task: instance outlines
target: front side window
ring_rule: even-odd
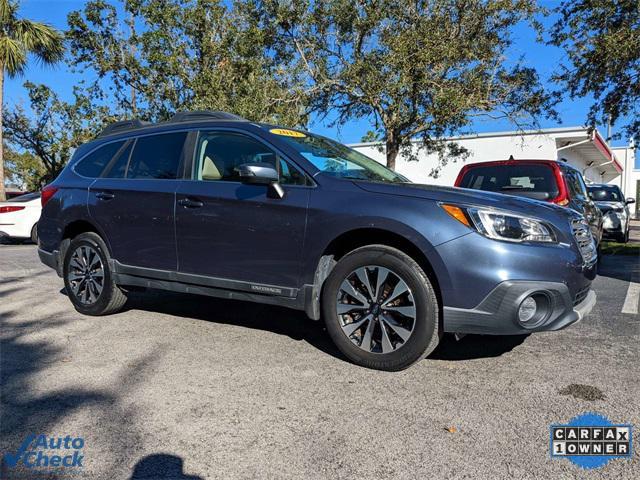
[[[283,135],[273,132],[288,132],[288,130],[278,129],[272,129],[271,132],[281,140],[287,143],[323,173],[336,177],[355,180],[363,180],[380,182],[403,183],[409,182],[409,180],[359,152],[339,143],[326,138],[296,131],[296,136]]]
[[[119,141],[104,145],[92,152],[75,165],[74,169],[76,173],[85,177],[92,178],[96,178],[100,176],[107,165],[125,143],[125,141]]]
[[[184,132],[151,135],[137,138],[129,164],[126,177],[130,179],[176,179],[178,176],[178,170],[187,133]]]
[[[294,166],[288,163],[266,145],[250,137],[241,134],[226,132],[202,132],[199,137],[196,159],[196,179],[206,181],[230,181],[239,182],[240,178],[237,170],[240,165],[251,163],[267,163],[280,171],[280,183],[287,185],[307,185],[307,177]]]

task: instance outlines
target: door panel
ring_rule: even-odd
[[[298,286],[310,189],[305,187],[284,186],[285,196],[281,199],[267,198],[267,186],[247,185],[236,182],[214,181],[185,181],[179,186],[176,197],[176,229],[179,265],[178,270],[182,273],[196,274],[234,280],[296,288]]]
[[[175,192],[180,180],[144,180],[99,178],[91,185],[88,198],[89,214],[106,235],[114,258],[122,263],[135,266],[168,270],[175,270],[177,266],[174,221]]]

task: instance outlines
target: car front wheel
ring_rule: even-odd
[[[374,245],[357,249],[340,259],[325,282],[322,299],[323,313],[328,332],[341,352],[353,362],[364,367],[390,371],[402,370],[423,358],[434,350],[439,341],[438,304],[434,290],[429,279],[420,266],[410,257],[396,249],[380,245]]]
[[[63,267],[63,275],[66,292],[77,311],[87,315],[99,316],[117,312],[125,303],[127,298],[120,288],[114,283],[112,273],[110,269],[108,249],[99,235],[91,232],[87,232],[79,235],[72,240],[66,252]]]

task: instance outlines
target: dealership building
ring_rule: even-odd
[[[590,132],[585,127],[566,127],[527,131],[517,131],[486,133],[447,138],[448,141],[454,141],[465,148],[470,154],[465,160],[451,161],[440,169],[436,177],[432,174],[434,167],[438,165],[437,154],[428,154],[415,142],[415,160],[409,160],[400,154],[396,160],[396,170],[414,182],[452,186],[463,164],[496,160],[517,159],[541,159],[565,161],[580,170],[588,183],[607,183],[619,185],[626,196],[636,198],[640,193],[640,170],[635,169],[635,151],[633,147],[625,147],[611,148],[597,130]],[[351,147],[384,164],[386,160],[381,143],[353,143]]]

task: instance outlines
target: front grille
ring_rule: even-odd
[[[583,259],[585,263],[593,263],[597,258],[597,248],[589,226],[584,219],[577,218],[570,221],[573,235]]]
[[[587,285],[587,286],[583,288],[577,292],[574,298],[573,306],[575,306],[579,304],[586,298],[588,294],[590,289],[590,285]]]

